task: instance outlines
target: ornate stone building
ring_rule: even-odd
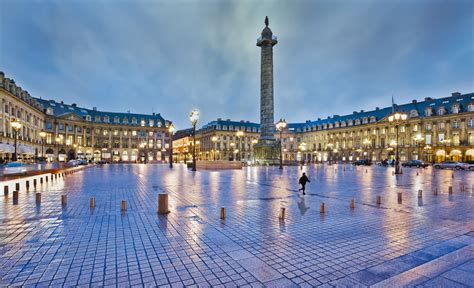
[[[0,159],[11,159],[14,152],[14,131],[11,122],[18,121],[21,125],[18,135],[17,151],[19,158],[26,159],[33,158],[41,148],[41,138],[38,133],[44,128],[44,119],[43,106],[34,98],[30,96],[28,92],[17,86],[14,80],[5,77],[4,73],[0,71]]]
[[[474,161],[474,93],[466,94],[454,93],[450,96],[437,99],[427,98],[419,102],[414,99],[411,103],[367,111],[355,111],[351,114],[342,116],[338,115],[314,121],[307,121],[303,123],[289,123],[282,135],[283,160],[288,164],[301,161],[310,162],[324,162],[329,161],[348,162],[360,159],[368,159],[375,161],[393,158],[398,145],[401,160],[420,159],[430,162],[440,162],[446,159],[464,161]],[[235,121],[218,119],[206,125],[196,133],[200,143],[198,148],[200,159],[212,160],[216,153],[216,159],[238,160],[240,155],[233,155],[235,150],[243,151],[242,160],[253,160],[253,144],[259,136],[259,124],[242,121]],[[407,120],[399,125],[398,143],[396,137],[396,130],[393,124],[389,122],[387,117],[396,111],[408,114]],[[244,131],[243,143],[240,147],[237,131]],[[274,137],[279,140],[279,133],[274,130]],[[212,141],[213,137],[217,137],[217,141]]]
[[[101,160],[114,161],[166,161],[170,152],[169,150],[170,137],[168,129],[171,123],[159,114],[146,115],[142,114],[105,112],[94,109],[81,108],[74,104],[69,105],[51,100],[33,98],[12,83],[13,81],[4,77],[2,72],[0,78],[2,85],[0,89],[2,104],[0,123],[1,141],[1,152],[6,159],[12,156],[10,151],[13,138],[10,125],[11,119],[18,118],[23,122],[19,140],[28,153],[18,152],[25,157],[43,156],[51,160],[58,159],[62,161],[73,158],[85,159],[97,161]],[[44,147],[40,147],[43,139],[39,136],[41,131],[45,132]]]

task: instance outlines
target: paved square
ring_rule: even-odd
[[[36,192],[42,192],[42,205],[36,205],[34,191],[20,191],[18,204],[13,205],[11,194],[0,198],[0,286],[12,285],[69,286],[200,286],[252,287],[369,286],[387,287],[414,286],[466,287],[474,284],[474,200],[473,195],[474,173],[465,171],[434,171],[430,169],[405,169],[402,176],[392,176],[392,168],[315,165],[302,168],[287,167],[281,172],[277,167],[253,167],[230,171],[190,171],[178,164],[171,171],[166,165],[127,165],[123,164],[92,167],[38,187]],[[169,192],[170,212],[167,216],[157,215],[157,193]],[[305,170],[312,182],[307,185],[308,195],[302,197],[298,192],[297,178]],[[227,220],[219,220],[219,207],[227,207]],[[280,207],[286,207],[286,218],[281,221],[278,217]],[[121,199],[127,200],[127,211],[120,212]],[[60,204],[63,193],[68,195],[67,207]],[[95,197],[96,208],[89,208],[89,197]],[[326,213],[320,214],[320,202],[325,202]],[[356,200],[355,209],[349,209],[351,198]],[[397,192],[402,192],[402,204],[397,201]],[[376,204],[376,196],[381,196],[381,205]],[[449,185],[453,187],[453,195],[448,194]],[[418,189],[423,191],[422,198],[418,198]],[[435,187],[439,195],[432,194]]]

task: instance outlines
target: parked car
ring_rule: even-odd
[[[458,170],[469,169],[469,164],[464,163],[455,161],[445,161],[443,162],[434,164],[434,168],[439,169],[454,169]]]
[[[370,166],[371,164],[370,160],[366,159],[360,159],[362,160],[358,160],[354,162],[353,161],[353,165],[360,166],[360,165],[365,166]]]
[[[473,161],[471,161],[467,163],[466,164],[467,167],[465,169],[467,170],[474,171],[474,163],[469,163],[471,162]]]
[[[84,159],[80,159],[79,161],[78,159],[78,165],[88,165],[88,161]]]
[[[3,175],[6,176],[8,175],[9,176],[26,174],[27,171],[32,170],[32,166],[30,165],[25,164],[21,162],[18,162],[14,161],[16,162],[10,162],[4,165],[3,168]]]
[[[421,167],[425,168],[430,165],[429,164],[424,162],[420,160],[410,160],[401,164],[404,167],[415,167],[419,168]]]
[[[382,166],[393,166],[394,164],[394,160],[390,159],[384,159],[386,160],[382,160],[382,161],[377,163],[377,165]]]
[[[66,165],[68,167],[77,167],[79,164],[78,160],[69,160]]]

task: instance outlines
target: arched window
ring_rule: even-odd
[[[474,103],[469,103],[467,109],[469,112],[474,112]]]
[[[437,115],[444,115],[445,113],[445,108],[443,107],[439,107],[437,110]]]
[[[418,111],[416,109],[412,109],[410,112],[410,116],[411,118],[416,117],[418,117]]]
[[[425,116],[427,117],[432,116],[432,109],[431,107],[427,107],[425,110]]]
[[[460,111],[460,107],[458,103],[457,103],[453,105],[452,108],[452,113],[455,114],[459,113]]]

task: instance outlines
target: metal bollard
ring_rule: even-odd
[[[61,203],[63,206],[67,205],[67,195],[61,195]]]
[[[40,177],[40,184],[43,184],[43,177]]]
[[[351,199],[350,206],[351,209],[355,209],[355,199]]]
[[[160,193],[159,195],[158,193],[158,213],[161,214],[166,214],[170,212],[168,208],[168,194],[164,193]]]
[[[465,191],[464,183],[463,185],[461,182],[460,187],[460,191],[463,192]]]
[[[325,203],[323,202],[321,202],[320,207],[320,212],[321,214],[325,213]]]
[[[366,172],[367,175],[368,171],[367,168],[365,172]]]
[[[376,198],[376,203],[377,205],[381,205],[381,204],[382,200],[381,202],[381,197],[379,194]]]
[[[34,195],[36,195],[36,204],[41,204],[41,193],[38,192]]]
[[[51,176],[51,180],[52,182],[54,177],[52,173],[51,175],[50,178]]]
[[[420,173],[416,172],[416,176],[419,176],[419,174]]]
[[[423,197],[422,196],[423,193],[421,189],[419,189],[418,192],[418,197],[419,199]]]
[[[397,199],[399,204],[403,203],[402,202],[402,194],[403,193],[399,192],[397,194]]]
[[[437,187],[434,187],[433,193],[435,196],[438,195],[438,191]]]
[[[16,183],[15,186],[15,190],[19,191],[20,189],[20,183]]]
[[[14,204],[18,203],[18,199],[19,193],[18,191],[13,191],[13,204]]]
[[[28,179],[26,182],[26,190],[28,191],[30,187],[30,183]]]
[[[280,220],[284,220],[285,216],[286,207],[285,209],[285,207],[281,207],[280,210],[279,218]]]
[[[56,181],[58,178],[58,174],[57,173],[54,174],[55,176]]]
[[[8,196],[9,192],[9,186],[4,186],[4,196]]]
[[[220,219],[224,220],[226,217],[226,209],[225,207],[221,207],[220,212]]]
[[[454,171],[452,174],[452,178],[454,179]]]
[[[94,208],[95,206],[95,197],[90,197],[90,208]]]
[[[126,200],[122,200],[121,203],[121,211],[126,211]]]
[[[37,178],[33,179],[33,184],[35,190],[37,186],[37,179],[35,179]]]
[[[448,188],[448,192],[449,194],[453,194],[453,191],[452,186],[449,186]]]

